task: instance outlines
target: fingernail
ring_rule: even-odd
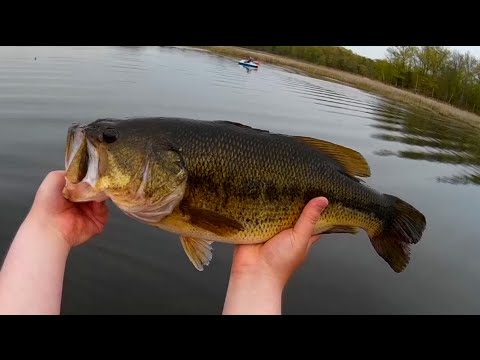
[[[323,211],[326,207],[328,204],[328,200],[326,198],[322,197],[318,199],[316,203],[316,206],[319,211]]]

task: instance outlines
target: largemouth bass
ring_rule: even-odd
[[[403,272],[410,260],[410,245],[420,241],[426,225],[425,216],[411,205],[395,196],[380,193],[364,184],[358,177],[370,177],[370,169],[364,157],[354,150],[326,141],[307,137],[279,134],[229,121],[206,121],[172,118],[135,118],[127,120],[100,119],[85,125],[72,125],[68,132],[65,156],[66,178],[64,196],[73,202],[110,200],[127,215],[141,222],[180,235],[180,241],[189,259],[199,271],[212,260],[212,242],[239,244],[263,243],[283,230],[293,227],[307,202],[314,197],[325,196],[330,202],[315,226],[315,234],[342,233],[356,234],[362,228],[368,235],[375,250],[395,272]]]

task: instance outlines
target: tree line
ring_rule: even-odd
[[[395,46],[387,49],[386,59],[374,60],[359,55],[343,47],[327,46],[249,46],[248,48],[297,59],[349,72],[384,82],[391,85],[418,93],[475,113],[480,114],[480,61],[469,53],[462,54],[456,50],[452,51],[447,48],[439,46]]]

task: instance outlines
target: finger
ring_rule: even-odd
[[[295,238],[303,242],[307,243],[311,237],[313,232],[314,232],[315,226],[321,215],[323,211],[328,205],[328,201],[325,197],[313,198],[315,199],[310,200],[304,208],[300,216],[295,225],[293,230],[295,234]]]
[[[49,202],[54,200],[56,194],[61,193],[65,184],[64,171],[50,171],[45,177],[41,183],[35,195],[35,199],[37,202],[39,198],[44,199],[40,202]],[[52,195],[54,198],[51,198]]]
[[[92,202],[85,202],[76,204],[84,213],[89,220],[95,224],[97,232],[98,233],[102,232],[103,228],[107,222],[108,218],[108,206],[101,202],[90,201]]]
[[[65,171],[57,170],[56,171],[52,171],[48,173],[44,180],[41,186],[49,191],[57,191],[57,192],[62,190],[65,184]]]
[[[96,202],[94,201],[90,203],[90,204],[92,211],[92,212],[96,219],[97,219],[103,223],[105,222],[108,215],[108,208],[105,202]]]

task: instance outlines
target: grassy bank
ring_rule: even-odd
[[[303,74],[309,76],[319,78],[329,78],[346,83],[357,88],[371,92],[402,103],[415,106],[468,124],[472,126],[480,128],[480,116],[445,103],[436,100],[385,84],[381,82],[357,75],[335,69],[326,67],[267,53],[237,47],[221,46],[209,46],[202,48],[217,54],[240,59],[250,56],[254,57],[262,63],[267,63],[283,67]]]

